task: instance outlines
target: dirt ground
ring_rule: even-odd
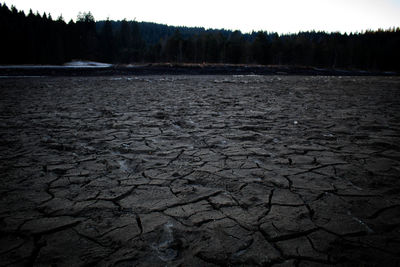
[[[182,76],[98,77],[30,77],[0,78],[0,266],[310,266],[400,266],[400,77],[258,76]]]

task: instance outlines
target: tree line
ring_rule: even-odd
[[[127,21],[96,21],[90,12],[78,14],[77,20],[66,23],[62,17],[55,19],[45,13],[41,15],[30,11],[27,15],[13,7],[9,8],[4,4],[0,4],[0,34],[2,40],[0,44],[0,64],[61,64],[76,59],[126,64],[131,63],[156,62],[189,63],[257,64],[268,65],[294,65],[333,68],[377,70],[400,70],[400,28],[347,34],[319,32],[312,31],[281,35],[274,33],[262,31],[243,34],[239,31],[221,30],[187,27],[177,27],[145,22]]]

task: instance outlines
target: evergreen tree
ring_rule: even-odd
[[[243,57],[242,59],[244,48],[244,41],[242,35],[240,31],[234,31],[231,35],[227,43],[227,57],[226,59],[228,63],[233,63],[235,64],[242,63]]]
[[[143,56],[145,44],[142,37],[139,25],[139,23],[135,21],[133,21],[131,25],[131,37],[132,41],[131,48],[132,49],[131,56],[131,60],[134,62],[138,62],[143,60]]]
[[[267,35],[263,32],[262,33],[261,31],[257,33],[255,38],[252,44],[252,49],[251,47],[252,53],[252,57],[255,62],[259,64],[267,64],[270,62],[270,58],[268,57],[269,53],[268,54],[269,48],[269,44],[267,39]]]
[[[113,62],[114,60],[114,52],[115,48],[113,40],[114,40],[114,36],[113,35],[111,22],[110,22],[108,18],[101,30],[100,37],[100,59],[105,62]]]

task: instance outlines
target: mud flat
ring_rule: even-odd
[[[400,259],[400,77],[260,76],[152,76],[1,78],[0,84],[0,261],[3,266],[257,266],[399,266]]]

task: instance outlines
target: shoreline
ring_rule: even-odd
[[[398,76],[399,72],[352,70],[331,69],[325,68],[288,66],[271,66],[249,65],[221,65],[217,64],[213,65],[191,64],[167,64],[127,65],[116,65],[104,67],[90,66],[80,67],[82,66],[59,66],[41,65],[43,66],[24,65],[0,66],[0,76],[93,76],[137,75],[296,75],[319,76]]]

